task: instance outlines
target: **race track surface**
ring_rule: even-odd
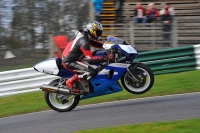
[[[158,97],[129,100],[121,101],[110,103],[96,104],[98,105],[81,106],[76,108],[70,112],[61,113],[53,111],[48,111],[29,114],[10,117],[2,118],[0,120],[0,133],[70,133],[77,130],[95,128],[117,125],[135,123],[139,123],[157,121],[165,121],[185,119],[194,118],[200,118],[200,93],[193,93],[191,94],[177,95]]]

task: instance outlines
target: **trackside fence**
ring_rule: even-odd
[[[163,74],[176,72],[180,72],[198,69],[200,69],[200,45],[195,45],[193,46],[187,46],[183,47],[171,48],[159,50],[150,51],[146,52],[140,52],[138,58],[134,61],[139,61],[144,63],[150,67],[156,75],[159,74]]]
[[[194,46],[189,46],[173,48],[143,52],[139,53],[139,57],[134,60],[134,61],[139,62],[137,61],[142,62],[149,66],[153,71],[155,75],[162,74],[187,71],[191,70],[200,69],[200,45],[192,45]],[[6,96],[23,93],[31,92],[35,91],[39,91],[39,87],[43,84],[47,84],[54,79],[55,79],[59,78],[56,76],[43,74],[43,73],[36,72],[33,68],[28,68],[24,69],[14,70],[10,71],[0,72],[0,97]]]

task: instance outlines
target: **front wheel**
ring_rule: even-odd
[[[61,112],[71,111],[73,109],[78,105],[80,98],[80,96],[78,95],[65,95],[54,93],[49,92],[45,92],[44,94],[45,100],[49,107],[56,111]],[[56,79],[49,83],[49,85],[53,86],[57,86],[59,82],[59,79]]]
[[[152,87],[154,83],[154,75],[152,71],[149,67],[144,64],[140,63],[134,63],[136,64],[132,64],[129,68],[130,69],[133,67],[135,67],[135,70],[133,74],[131,71],[126,71],[122,77],[121,78],[121,82],[124,88],[129,92],[135,94],[142,94],[150,90]],[[138,81],[136,81],[133,77],[134,74],[134,77],[138,79]]]

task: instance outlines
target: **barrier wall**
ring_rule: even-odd
[[[162,74],[178,72],[200,69],[200,45],[193,45],[195,46],[191,46],[172,48],[143,52],[139,53],[139,56],[133,61],[138,62],[142,62],[149,66],[153,71],[155,75]],[[25,69],[14,70],[10,71],[0,72],[0,97],[5,96],[36,91],[39,91],[39,87],[43,84],[47,84],[54,79],[56,79],[60,77],[45,74],[37,72],[32,68],[27,68]]]
[[[200,45],[195,45],[193,46],[189,46],[173,48],[164,49],[160,50],[156,50],[152,51],[139,53],[139,55],[137,59],[135,60],[136,62],[138,61],[142,62],[146,64],[153,70],[154,74],[163,74],[176,72],[180,72],[185,71],[198,69],[199,66],[200,68]]]

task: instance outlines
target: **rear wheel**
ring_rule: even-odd
[[[135,94],[142,94],[150,90],[154,83],[154,75],[150,68],[144,64],[140,63],[135,63],[137,64],[130,65],[132,66],[128,68],[130,69],[135,66],[136,70],[133,74],[131,71],[126,71],[126,73],[124,73],[124,74],[121,78],[121,82],[124,88],[129,92]],[[133,78],[133,75],[139,80],[137,81]]]
[[[58,93],[45,92],[44,94],[45,100],[49,107],[56,111],[61,112],[71,111],[73,109],[77,106],[80,100],[80,95],[71,95],[73,94],[68,95],[56,94]],[[49,83],[49,85],[53,86],[57,86],[59,82],[59,79],[56,79]]]

